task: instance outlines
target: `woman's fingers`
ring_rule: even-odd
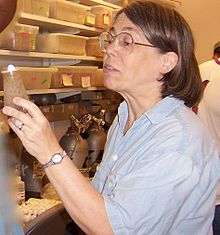
[[[21,141],[24,147],[27,149],[28,146],[32,151],[33,144],[34,144],[32,140],[29,139],[27,133],[29,132],[26,126],[24,125],[23,124],[21,129],[17,127],[14,123],[12,119],[10,119],[9,118],[8,123],[11,128],[15,133]],[[31,152],[33,156],[33,151]]]
[[[30,101],[19,97],[15,97],[13,100],[13,103],[20,107],[24,108],[29,113],[31,117],[35,118],[36,120],[43,117],[43,115],[41,111],[34,103]]]
[[[6,115],[13,118],[15,118],[11,120],[17,119],[15,120],[17,120],[24,124],[25,125],[29,127],[31,127],[33,124],[32,118],[29,115],[17,110],[17,109],[7,106],[3,108],[2,112]],[[16,125],[15,121],[14,124]],[[19,123],[18,126],[20,125]]]

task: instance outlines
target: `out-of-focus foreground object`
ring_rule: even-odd
[[[2,44],[2,40],[8,35],[10,34],[13,28],[14,28],[17,21],[17,5],[18,1],[16,0],[0,0],[0,44]]]
[[[0,0],[0,32],[1,32],[7,27],[14,17],[16,9],[17,4],[17,0]]]
[[[14,200],[11,188],[11,181],[9,175],[8,160],[13,156],[12,147],[10,143],[9,132],[8,124],[7,123],[6,118],[0,111],[0,190],[0,215],[1,213],[0,220],[0,234],[6,234],[19,235],[23,234],[21,227],[16,222],[14,211],[15,206],[14,205]],[[7,32],[9,27],[14,24],[15,12],[16,12],[17,0],[0,0],[0,39],[4,33]]]

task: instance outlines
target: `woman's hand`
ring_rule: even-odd
[[[43,165],[47,162],[53,154],[57,152],[61,152],[62,150],[51,128],[49,123],[38,107],[33,103],[27,100],[17,97],[13,101],[16,105],[22,108],[28,112],[25,113],[16,109],[7,106],[3,108],[3,113],[10,117],[8,120],[9,125],[21,140],[24,146],[28,152],[39,160]]]

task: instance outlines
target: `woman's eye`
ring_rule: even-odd
[[[121,37],[121,41],[122,45],[126,47],[127,46],[131,45],[132,43],[132,38],[128,35],[123,35],[123,37]]]
[[[124,46],[129,46],[131,43],[132,42],[126,41],[123,42]]]

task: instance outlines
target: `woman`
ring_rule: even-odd
[[[10,117],[9,124],[22,141],[27,150],[43,164],[47,174],[63,201],[66,208],[73,219],[87,234],[139,234],[176,234],[194,234],[205,235],[210,232],[214,209],[215,188],[219,175],[219,164],[216,148],[206,131],[190,108],[199,100],[201,93],[201,81],[194,53],[194,44],[190,28],[182,17],[174,10],[154,2],[149,1],[134,3],[121,10],[116,16],[113,26],[108,33],[104,33],[100,38],[101,46],[105,52],[104,65],[105,87],[118,92],[126,99],[120,106],[116,117],[109,131],[102,163],[95,176],[91,185],[72,164],[59,145],[46,119],[35,105],[28,101],[18,98],[13,99],[15,104],[24,108],[28,111],[29,115],[23,113],[9,107],[4,108],[4,113]]]

